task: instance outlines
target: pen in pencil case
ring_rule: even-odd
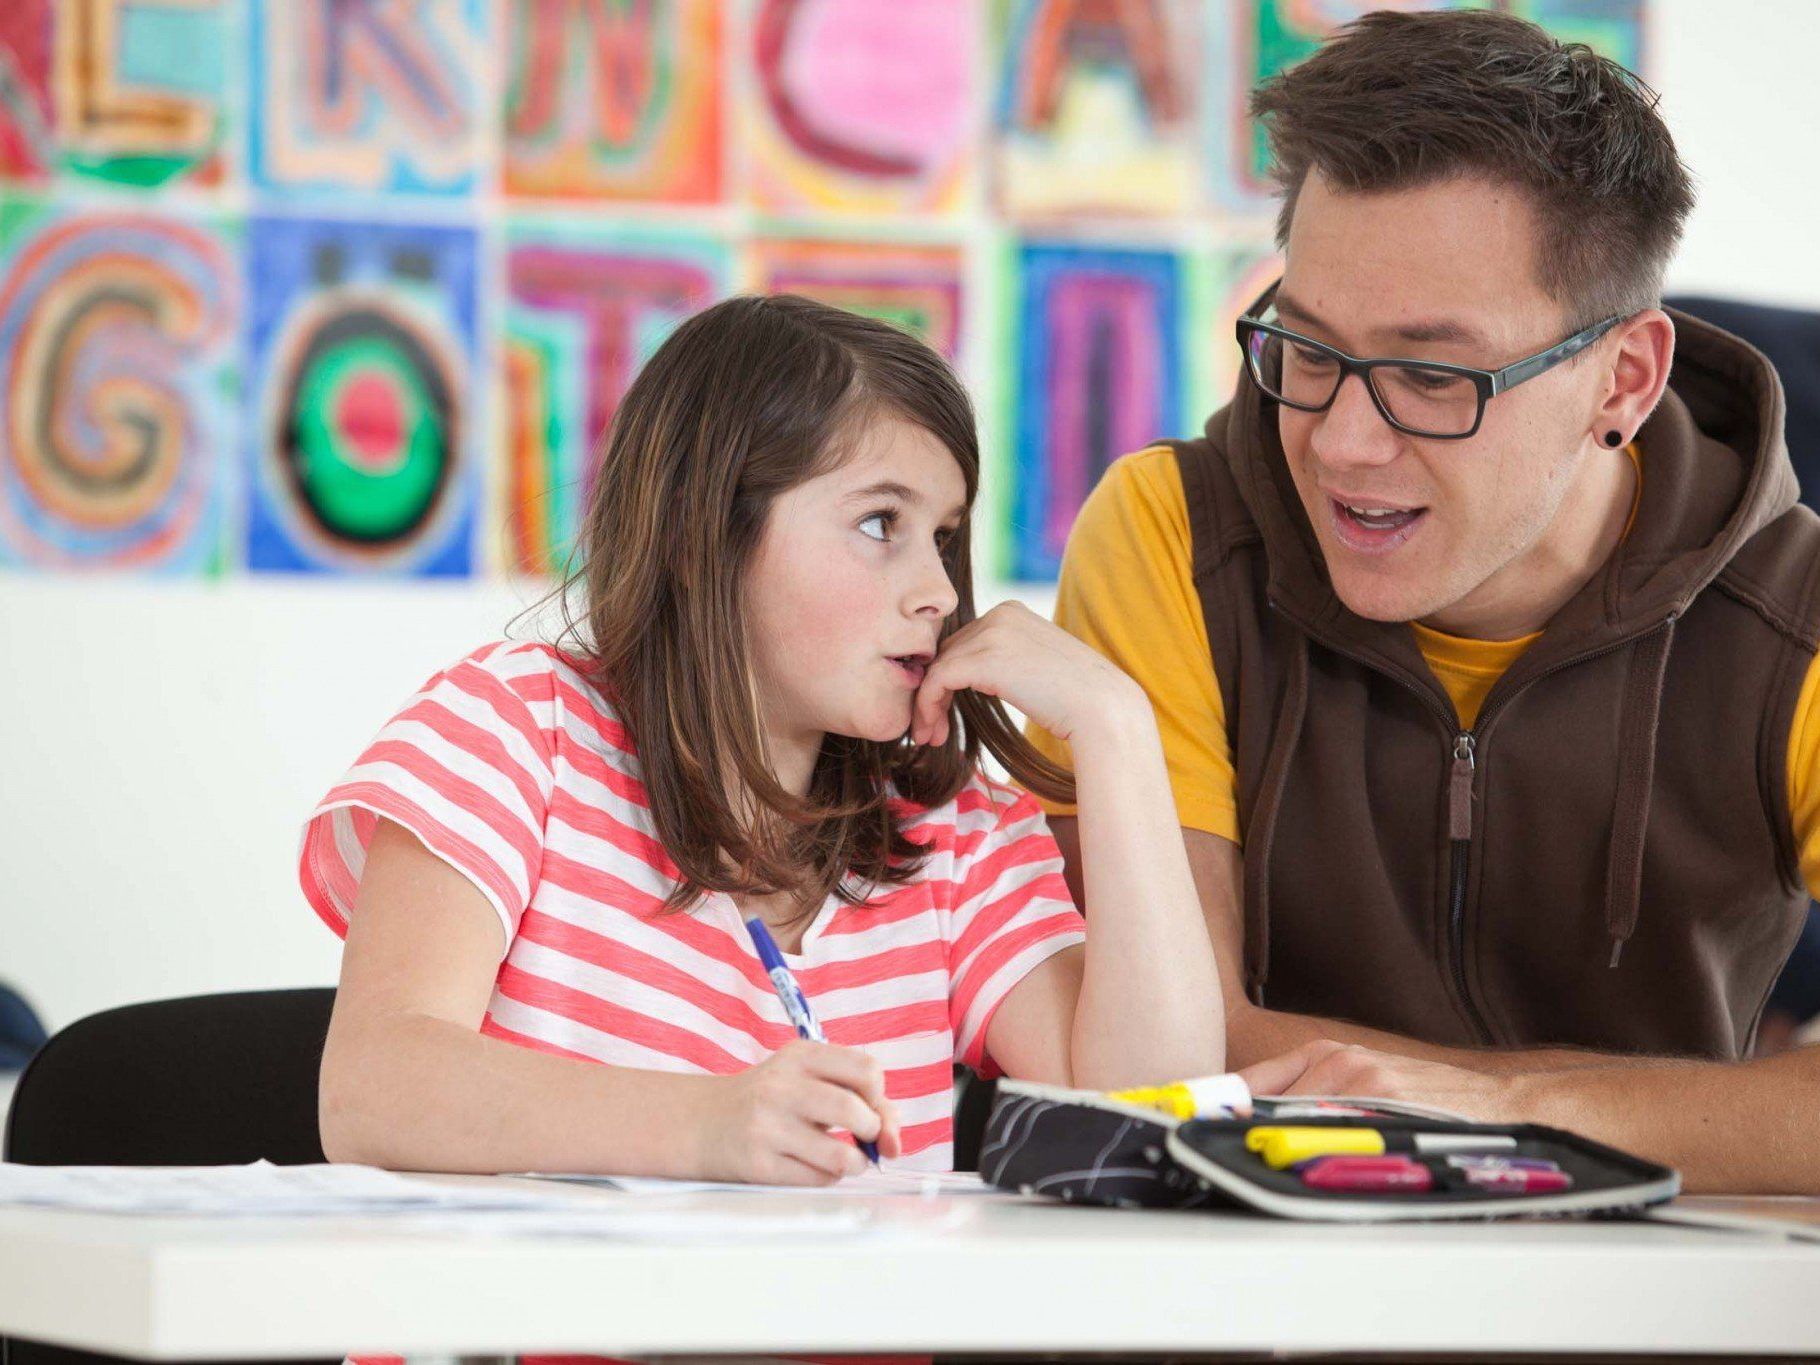
[[[759,957],[790,1020],[800,1039],[824,1044],[828,1039],[811,1011],[807,1000],[784,961],[781,951],[761,919],[751,916],[744,921]],[[854,1136],[854,1140],[867,1159],[875,1165],[880,1161],[876,1144]]]
[[[1269,1166],[1280,1170],[1317,1156],[1345,1154],[1378,1155],[1395,1152],[1433,1155],[1451,1152],[1483,1152],[1512,1151],[1518,1146],[1513,1136],[1469,1133],[1386,1133],[1372,1128],[1259,1126],[1246,1132],[1246,1149],[1258,1153]]]

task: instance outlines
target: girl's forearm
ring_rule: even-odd
[[[694,1175],[695,1153],[685,1135],[698,1131],[718,1078],[605,1066],[539,1052],[487,1037],[450,1020],[418,1015],[376,1022],[329,1039],[322,1070],[320,1100],[321,1141],[329,1160],[358,1162],[396,1169],[489,1173],[532,1170],[678,1176]]]
[[[1141,691],[1132,706],[1109,710],[1071,737],[1088,931],[1084,975],[1072,1030],[1071,1068],[1075,1085],[1100,1088],[1151,1083],[1219,1072],[1225,1065],[1224,1014],[1216,962],[1189,867],[1154,718]]]

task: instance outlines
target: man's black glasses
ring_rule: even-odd
[[[1347,376],[1358,373],[1379,412],[1393,428],[1410,435],[1433,439],[1465,439],[1478,432],[1488,400],[1578,355],[1624,319],[1622,315],[1609,317],[1544,350],[1497,370],[1410,359],[1361,359],[1257,317],[1268,305],[1263,300],[1237,322],[1237,335],[1251,378],[1269,398],[1306,413],[1327,411]]]

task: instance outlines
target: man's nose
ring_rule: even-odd
[[[1344,378],[1329,408],[1316,416],[1310,439],[1311,449],[1323,465],[1336,468],[1385,464],[1396,458],[1402,448],[1403,436],[1392,427],[1376,406],[1363,375],[1351,374]]]

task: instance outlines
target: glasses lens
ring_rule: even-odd
[[[1416,433],[1437,436],[1460,436],[1472,430],[1479,419],[1479,390],[1471,378],[1450,372],[1412,365],[1375,367],[1369,374],[1380,401],[1398,424]]]
[[[1290,406],[1310,410],[1319,410],[1328,404],[1337,390],[1342,374],[1338,361],[1327,351],[1293,342],[1263,331],[1250,331],[1246,339],[1246,357],[1253,379],[1267,395]]]

